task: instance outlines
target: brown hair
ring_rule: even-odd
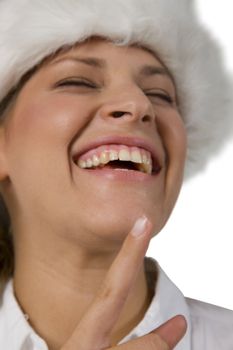
[[[13,237],[12,237],[10,225],[10,217],[2,195],[0,193],[0,284],[5,282],[13,275],[14,265]],[[5,98],[1,101],[0,106],[0,126],[4,123],[6,116],[13,105],[15,100],[18,89],[17,88],[11,90]]]
[[[13,244],[13,240],[10,227],[10,219],[8,211],[2,196],[0,193],[0,284],[5,282],[13,275],[14,265],[14,257]],[[14,88],[7,95],[0,103],[0,126],[4,123],[6,116],[13,105],[15,100],[18,89]]]
[[[0,197],[0,224],[1,222],[0,231],[0,282],[4,282],[8,280],[13,274],[14,266],[13,240],[10,227],[10,220],[9,216],[8,211],[3,200],[1,196]]]

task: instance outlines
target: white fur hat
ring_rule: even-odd
[[[208,159],[218,151],[232,133],[233,123],[232,85],[229,76],[229,72],[225,70],[220,50],[215,41],[197,20],[194,6],[192,0],[22,0],[0,0],[0,102],[26,72],[39,63],[46,57],[65,45],[70,45],[84,40],[93,35],[105,36],[118,44],[127,45],[134,43],[138,43],[156,52],[172,74],[176,83],[181,113],[188,133],[188,156],[185,175],[186,179],[205,167]]]

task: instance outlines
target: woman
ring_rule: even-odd
[[[205,166],[208,157],[215,153],[232,132],[230,82],[222,64],[216,44],[199,25],[190,2],[182,0],[174,7],[172,0],[122,1],[86,1],[62,0],[34,1],[4,0],[0,3],[1,61],[0,99],[1,103],[0,170],[1,182],[2,208],[1,258],[2,302],[0,310],[0,348],[15,350],[30,349],[71,350],[112,349],[116,348],[129,349],[145,348],[158,350],[169,349],[183,350],[218,349],[231,350],[233,345],[232,329],[233,312],[185,298],[169,279],[154,259],[144,258],[150,239],[162,229],[168,219],[178,197],[184,174],[189,177]]]

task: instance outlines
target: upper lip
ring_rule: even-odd
[[[73,152],[72,158],[77,160],[80,156],[90,150],[98,147],[102,145],[113,144],[123,144],[121,145],[140,147],[150,152],[152,157],[153,169],[157,168],[157,167],[161,168],[161,159],[159,159],[159,155],[158,155],[156,147],[151,142],[146,139],[139,137],[135,137],[123,135],[114,135],[112,136],[105,136],[99,137],[82,147],[77,151],[79,152]]]

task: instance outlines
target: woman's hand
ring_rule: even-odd
[[[111,347],[110,340],[111,332],[119,317],[124,304],[133,285],[146,253],[152,233],[151,231],[152,227],[151,223],[144,217],[139,220],[138,226],[134,226],[126,238],[119,253],[113,262],[95,298],[68,341],[64,345],[60,350],[118,350],[137,350],[141,349],[152,350],[169,350],[174,348],[186,332],[186,322],[183,316],[176,316],[155,330],[146,335],[120,345]],[[134,234],[141,232],[141,235],[134,236]]]

